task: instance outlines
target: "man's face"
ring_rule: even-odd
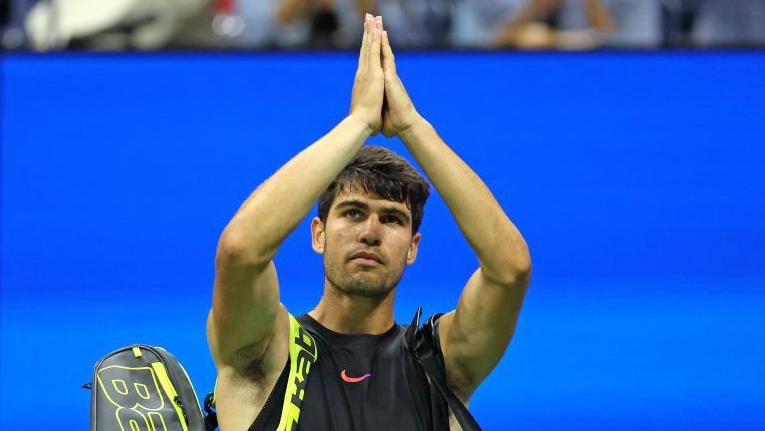
[[[405,204],[362,193],[341,193],[335,199],[328,213],[326,225],[315,217],[312,222],[312,244],[315,251],[323,255],[325,276],[332,285],[348,294],[369,297],[378,297],[386,295],[398,284],[406,265],[414,262],[421,234],[412,235],[411,212]]]

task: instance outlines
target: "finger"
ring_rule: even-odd
[[[374,27],[372,34],[370,38],[372,40],[371,45],[369,52],[369,61],[368,66],[374,70],[378,70],[382,76],[381,52],[382,32],[378,29]]]
[[[389,42],[387,31],[382,31],[382,41],[381,45],[383,61],[383,68],[386,74],[386,75],[390,73],[395,74],[396,70],[395,60],[393,52]]]
[[[370,30],[370,14],[366,14],[363,27],[364,30],[361,45],[359,59],[358,70],[365,70],[367,66],[367,61],[369,48]]]
[[[380,32],[382,32],[384,31],[383,26],[382,16],[376,16],[375,18],[374,16],[375,26]],[[382,38],[382,33],[381,34],[381,40]]]

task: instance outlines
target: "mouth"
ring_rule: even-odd
[[[352,256],[351,261],[364,265],[373,266],[378,265],[382,265],[382,259],[377,255],[372,253],[362,252],[358,252]]]
[[[376,260],[367,258],[359,257],[355,258],[354,257],[351,261],[362,265],[373,266],[381,265],[381,263]]]

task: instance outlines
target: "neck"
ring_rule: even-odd
[[[395,295],[395,288],[382,297],[366,297],[347,294],[325,280],[324,292],[318,305],[308,314],[325,327],[337,333],[354,335],[361,334],[379,335],[387,331],[394,325],[393,312],[393,302]]]

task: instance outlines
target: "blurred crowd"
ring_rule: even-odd
[[[0,0],[0,39],[4,49],[56,50],[61,49],[111,50],[190,49],[345,49],[357,46],[360,41],[362,16],[367,12],[383,16],[393,47],[408,49],[586,49],[599,48],[724,47],[765,47],[765,0]]]

